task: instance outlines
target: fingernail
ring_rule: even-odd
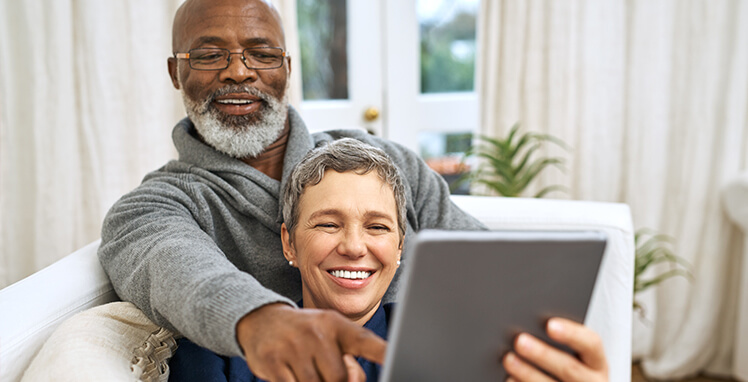
[[[535,345],[533,339],[528,335],[524,333],[523,333],[519,335],[517,342],[517,346],[527,351],[532,351]]]
[[[514,358],[514,354],[510,353],[506,353],[506,355],[504,357],[505,360],[510,363],[514,362],[517,360]]]
[[[517,363],[517,357],[511,352],[510,352],[506,354],[505,359],[506,363],[507,363],[511,365],[516,365]]]
[[[555,333],[556,334],[562,334],[564,330],[564,327],[562,323],[558,320],[554,319],[550,319],[548,323],[548,330]]]

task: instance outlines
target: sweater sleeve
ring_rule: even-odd
[[[175,184],[176,180],[172,182],[148,181],[122,198],[111,208],[104,221],[102,231],[102,243],[98,251],[99,258],[120,298],[132,302],[157,324],[178,331],[200,345],[224,355],[243,356],[236,339],[235,329],[238,321],[249,312],[266,304],[281,302],[295,306],[292,301],[264,287],[253,277],[235,267],[196,220],[195,216],[200,216],[200,207],[194,203],[182,186]]]

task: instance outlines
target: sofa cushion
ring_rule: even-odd
[[[22,380],[27,381],[166,381],[168,377],[168,360],[176,348],[175,338],[173,333],[154,324],[137,308],[129,302],[115,302],[96,307],[74,315],[59,326],[45,343],[26,371]]]

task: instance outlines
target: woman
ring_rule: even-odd
[[[393,306],[382,304],[382,299],[399,266],[405,229],[405,190],[397,168],[382,151],[352,139],[340,139],[310,152],[294,170],[284,190],[281,235],[284,255],[291,266],[299,269],[302,281],[302,300],[299,307],[334,310],[386,339],[388,324]],[[554,335],[554,325],[549,325],[549,335],[580,352],[581,361],[568,357],[527,335],[520,335],[514,346],[523,358],[549,370],[578,371],[580,380],[604,379],[608,370],[598,337],[582,325],[553,319],[551,323],[560,325],[560,334],[575,334],[571,338]],[[221,357],[182,338],[177,352],[170,363],[171,373],[170,380],[185,381],[257,381],[241,357]],[[377,381],[381,367],[364,359],[355,360],[351,355],[343,355],[351,380]],[[511,353],[504,360],[505,369],[517,379],[548,378],[527,362]],[[577,343],[581,343],[588,349],[576,349]],[[567,381],[578,377],[568,373]],[[543,364],[551,359],[552,365]]]

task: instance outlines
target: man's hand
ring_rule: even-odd
[[[344,354],[363,357],[373,362],[383,364],[386,348],[386,342],[371,331],[355,324],[337,312],[328,310],[296,309],[284,304],[270,304],[253,311],[241,319],[237,325],[237,337],[252,372],[261,379],[272,381],[348,381],[348,371],[351,366],[346,364],[343,359]],[[357,376],[351,376],[355,381]]]
[[[509,381],[553,381],[539,369],[545,370],[559,380],[567,382],[576,381],[608,381],[608,367],[601,339],[594,331],[582,325],[569,320],[558,318],[552,318],[547,324],[547,332],[550,338],[558,343],[567,345],[579,354],[578,358],[551,346],[526,333],[519,335],[515,341],[514,346],[516,353],[510,352],[503,359],[504,368],[510,376]]]
[[[344,354],[343,359],[347,370],[348,376],[348,382],[366,382],[366,375],[362,367],[357,361],[354,356],[348,354]]]

